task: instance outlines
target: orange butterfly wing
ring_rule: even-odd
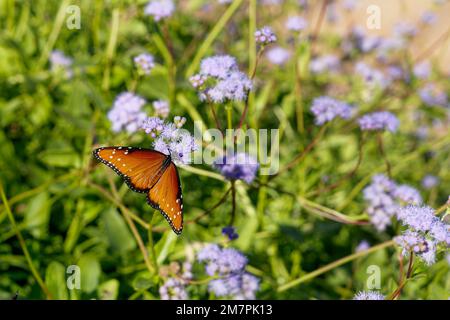
[[[111,168],[124,179],[128,186],[135,192],[145,193],[156,183],[159,170],[160,170],[167,156],[157,151],[146,149],[127,147],[104,147],[94,150],[94,155],[97,159]]]
[[[183,228],[183,203],[181,186],[177,168],[171,161],[170,163],[158,181],[149,191],[147,195],[147,200],[150,205],[160,211],[169,223],[175,233],[180,234]]]
[[[134,192],[147,193],[147,202],[154,208],[159,210],[169,223],[175,233],[180,234],[183,227],[183,210],[181,184],[176,166],[170,160],[167,155],[154,150],[128,147],[105,147],[94,150],[93,154],[98,160],[111,168],[124,179],[127,184]]]

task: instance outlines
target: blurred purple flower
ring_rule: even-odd
[[[243,180],[248,183],[250,183],[255,179],[257,171],[259,167],[257,160],[253,157],[246,153],[237,153],[235,154],[229,154],[223,157],[218,158],[214,163],[214,167],[218,169],[221,173],[224,176],[228,179],[233,180],[238,179]]]
[[[188,299],[188,295],[184,284],[182,280],[175,278],[169,278],[159,289],[160,296],[162,300],[186,300]]]
[[[266,52],[266,56],[269,61],[273,64],[278,65],[282,65],[288,61],[291,55],[289,51],[288,50],[278,46],[277,46],[270,49]]]
[[[337,117],[339,117],[343,119],[347,119],[351,117],[352,108],[347,104],[341,101],[325,96],[314,99],[312,103],[311,110],[315,117],[315,122],[317,125],[321,125],[332,120]]]
[[[268,26],[265,26],[260,29],[255,31],[254,35],[256,43],[263,45],[268,45],[266,44],[274,43],[277,39],[277,38],[272,29],[272,28]]]
[[[312,73],[315,73],[334,72],[338,71],[340,66],[340,62],[339,58],[335,55],[329,54],[330,55],[326,55],[314,58],[310,63],[310,69]]]
[[[148,75],[155,65],[154,61],[154,57],[150,54],[146,53],[142,53],[137,56],[133,59],[137,68],[144,74]]]
[[[421,204],[422,202],[422,198],[418,190],[408,185],[400,185],[395,188],[393,195],[400,201],[407,204]]]
[[[50,70],[53,72],[63,71],[67,77],[67,78],[71,78],[73,76],[73,72],[71,68],[71,67],[73,63],[73,59],[65,55],[62,51],[58,50],[53,50],[51,53],[49,58],[50,62]]]
[[[218,81],[216,85],[204,91],[207,98],[216,103],[221,103],[227,101],[242,101],[246,99],[248,93],[252,88],[252,83],[245,73],[239,71],[235,71],[226,78]]]
[[[370,248],[370,245],[368,241],[364,240],[360,242],[355,249],[356,254],[358,252],[364,251]]]
[[[385,300],[385,296],[375,291],[360,291],[354,296],[353,300]]]
[[[442,106],[444,107],[448,105],[448,103],[447,96],[445,92],[438,89],[433,83],[429,83],[419,90],[419,95],[421,99],[426,105],[431,106]]]
[[[205,270],[208,275],[213,276],[218,276],[221,278],[210,281],[207,289],[218,297],[231,297],[234,299],[255,299],[255,295],[259,287],[259,282],[257,278],[245,272],[245,268],[247,264],[247,259],[243,254],[236,250],[231,248],[221,248],[214,244],[209,244],[197,253],[197,261],[206,263]]]
[[[146,6],[144,10],[144,15],[149,15],[153,17],[155,21],[159,21],[162,19],[170,17],[173,13],[175,9],[175,6],[172,0],[151,0]]]
[[[399,22],[394,25],[394,34],[399,37],[402,38],[406,38],[413,37],[417,34],[417,30],[416,26],[408,22],[404,21],[400,22]]]
[[[307,28],[308,24],[306,20],[303,18],[299,16],[289,16],[286,21],[285,26],[288,30],[298,32],[303,30]]]
[[[231,56],[227,55],[218,55],[206,58],[201,61],[200,68],[200,75],[207,76],[205,77],[210,77],[222,79],[226,79],[230,74],[238,70],[238,66],[235,58]]]
[[[429,78],[431,73],[431,65],[429,61],[425,61],[415,65],[413,69],[413,72],[416,77],[423,80]]]
[[[112,108],[107,115],[112,125],[112,129],[114,132],[118,132],[124,129],[128,132],[132,133],[138,130],[141,126],[143,122],[147,117],[145,113],[141,111],[142,107],[146,102],[143,98],[130,92],[125,92],[118,95],[115,100]]]
[[[371,88],[378,87],[382,89],[386,88],[390,83],[390,79],[385,76],[381,71],[373,68],[363,62],[358,62],[355,68],[355,72],[361,76],[367,85]]]
[[[424,176],[424,177],[422,180],[422,186],[426,189],[430,189],[438,185],[439,181],[439,178],[433,175],[427,174],[429,175]]]
[[[426,11],[422,14],[421,19],[421,20],[424,24],[431,25],[435,24],[437,21],[438,20],[436,15],[434,12],[428,11]]]
[[[397,131],[399,125],[399,121],[397,117],[393,114],[389,112],[385,111],[381,111],[379,112],[375,112],[367,114],[358,119],[359,127],[360,125],[361,130],[369,131],[380,130],[378,131],[387,130],[393,133]]]
[[[158,101],[154,101],[153,104],[152,104],[155,111],[156,116],[162,117],[163,118],[167,118],[169,114],[170,111],[169,102],[165,100],[156,100]]]
[[[238,233],[237,235],[235,227],[229,226],[225,226],[227,227],[222,228],[222,234],[228,237],[229,240],[234,240],[238,238]]]

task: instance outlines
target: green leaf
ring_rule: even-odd
[[[92,254],[85,254],[79,259],[78,266],[80,267],[81,279],[81,290],[87,293],[90,293],[94,291],[98,285],[101,272],[101,267],[97,257]]]
[[[177,238],[177,235],[172,232],[166,232],[163,236],[158,242],[155,246],[155,251],[157,258],[157,262],[158,264],[162,264],[170,253],[172,252],[175,246]]]
[[[119,281],[115,279],[111,279],[99,285],[97,292],[98,293],[98,297],[102,300],[116,300],[118,296],[119,285]]]
[[[105,226],[107,236],[110,248],[113,252],[122,253],[136,248],[136,243],[123,218],[114,208],[110,208],[104,212],[101,217]]]
[[[67,289],[65,268],[60,262],[52,261],[48,266],[46,270],[45,281],[48,288],[52,295],[53,299],[61,300],[68,299],[68,294]]]
[[[37,238],[41,238],[47,234],[50,215],[51,202],[49,198],[48,193],[44,192],[39,194],[31,199],[25,213],[24,227],[29,230],[32,235]]]

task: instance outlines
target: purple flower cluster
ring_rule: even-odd
[[[315,122],[317,125],[321,125],[332,120],[337,117],[344,119],[348,119],[351,117],[352,109],[349,105],[341,101],[332,98],[330,97],[324,96],[313,99],[311,110],[315,117]]]
[[[431,65],[429,61],[425,61],[420,63],[419,63],[414,66],[413,71],[414,75],[418,78],[423,80],[429,78],[431,74]]]
[[[390,83],[390,79],[384,75],[381,71],[371,67],[363,62],[358,62],[355,67],[355,72],[360,75],[366,84],[370,88],[379,88],[383,89],[387,87]]]
[[[154,57],[150,54],[146,53],[143,53],[133,58],[135,64],[139,71],[143,73],[144,74],[148,75],[155,65],[154,61]]]
[[[62,51],[58,50],[55,50],[51,52],[49,60],[50,60],[50,68],[52,72],[56,72],[60,71],[64,72],[67,77],[67,78],[71,78],[73,76],[73,72],[71,68],[73,61],[70,57],[66,56]]]
[[[335,72],[339,70],[340,66],[340,61],[338,57],[335,55],[330,54],[326,55],[314,58],[310,63],[310,71],[313,73],[318,74],[328,72]]]
[[[361,130],[368,131],[378,131],[387,130],[391,132],[396,132],[398,128],[399,124],[399,120],[395,115],[390,112],[384,111],[375,112],[365,115],[358,119],[359,127],[360,125]]]
[[[175,9],[175,6],[172,0],[151,0],[146,6],[144,10],[144,15],[149,15],[153,17],[155,21],[159,21],[162,19],[170,17]]]
[[[286,63],[289,59],[291,55],[291,53],[286,49],[279,46],[277,46],[270,49],[266,52],[266,56],[269,61],[273,64],[278,65],[282,65]]]
[[[436,186],[439,182],[439,178],[433,175],[429,175],[431,174],[424,176],[424,178],[422,180],[422,186],[426,189],[430,189]]]
[[[154,138],[153,145],[154,149],[167,155],[170,155],[173,161],[180,163],[186,164],[191,162],[191,153],[197,149],[197,145],[194,138],[188,131],[181,128],[185,121],[185,119],[181,117],[175,117],[173,123],[164,122],[163,120],[157,117],[150,117],[144,121],[141,127],[149,134]]]
[[[207,100],[216,103],[220,103],[228,101],[242,101],[246,99],[248,93],[252,88],[252,82],[245,74],[238,70],[238,66],[235,58],[227,55],[215,56],[203,59],[200,66],[200,73],[191,77],[190,80],[192,84],[196,89],[200,89],[200,98],[203,100]],[[202,88],[207,81],[214,83],[210,87]]]
[[[238,238],[238,235],[236,231],[235,227],[229,226],[225,226],[227,227],[222,228],[222,234],[228,237],[229,240],[234,240]]]
[[[286,21],[285,25],[286,29],[290,30],[291,31],[299,32],[305,29],[308,25],[307,21],[303,18],[299,16],[290,16]]]
[[[124,129],[129,133],[132,133],[138,130],[147,116],[141,109],[146,102],[143,98],[130,92],[125,92],[118,95],[115,100],[112,109],[108,113],[108,118],[112,125],[112,129],[114,132],[118,132]]]
[[[447,248],[450,246],[450,226],[439,219],[435,214],[435,210],[427,206],[417,206],[411,205],[399,209],[397,213],[397,217],[407,229],[399,236],[394,239],[403,249],[403,253],[405,256],[408,252],[412,251],[425,261],[426,264],[430,265],[435,263],[437,246],[441,244]]]
[[[218,158],[214,163],[214,167],[218,169],[221,173],[225,177],[230,180],[237,180],[235,179],[243,180],[248,183],[251,183],[255,179],[256,175],[259,165],[256,159],[250,155],[246,153],[238,153],[234,154],[229,154]]]
[[[156,100],[158,101],[154,101],[153,104],[152,104],[155,111],[156,116],[158,116],[162,118],[167,118],[169,114],[170,111],[169,102],[165,100]]]
[[[260,29],[255,31],[254,35],[256,43],[263,45],[265,45],[276,42],[277,38],[273,31],[271,27],[265,26]]]
[[[353,300],[385,300],[385,296],[375,291],[360,291],[354,296]]]
[[[184,282],[182,279],[174,278],[169,278],[159,289],[159,293],[162,300],[187,300],[188,298],[188,294],[186,290]]]
[[[214,244],[209,244],[197,253],[197,261],[206,263],[205,271],[210,276],[215,276],[220,277],[209,282],[208,291],[219,297],[230,297],[233,299],[248,299],[252,300],[256,298],[256,293],[259,288],[259,280],[255,277],[245,272],[245,268],[247,264],[247,258],[240,252],[232,248],[221,248]]]
[[[447,96],[445,92],[438,89],[434,84],[430,83],[429,83],[419,90],[419,95],[421,99],[426,105],[431,106],[447,106],[448,104]]]
[[[402,205],[409,204],[419,204],[423,202],[418,191],[411,187],[406,185],[398,185],[393,181],[381,174],[379,174],[372,177],[372,183],[363,190],[363,195],[365,200],[368,204],[367,211],[370,217],[370,221],[378,231],[384,231],[391,223],[391,219]]]

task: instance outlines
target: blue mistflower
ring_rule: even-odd
[[[256,31],[255,30],[254,37],[255,35],[255,40],[258,44],[265,45],[272,43],[274,43],[277,39],[271,27],[265,26],[260,29]]]
[[[385,296],[375,291],[360,291],[354,296],[353,300],[385,300]]]
[[[170,17],[175,9],[175,6],[172,0],[151,0],[147,5],[144,10],[144,15],[149,15],[153,17],[155,21],[159,21],[162,19]]]
[[[231,226],[227,226],[227,227],[222,228],[222,234],[228,237],[229,240],[234,240],[238,238],[238,233],[237,235],[236,230],[235,228]]]
[[[287,49],[277,46],[276,46],[267,51],[266,54],[267,59],[273,64],[278,65],[282,65],[286,63],[289,59],[291,55],[291,54]]]
[[[312,73],[317,74],[328,72],[334,72],[338,71],[340,66],[340,62],[339,58],[335,55],[330,54],[314,58],[310,63],[310,70]]]
[[[71,67],[73,63],[73,59],[65,55],[62,51],[58,50],[55,50],[51,52],[49,60],[50,60],[50,67],[52,72],[56,72],[60,71],[64,72],[67,78],[71,78],[73,76],[73,72],[71,68]]]
[[[289,30],[298,32],[304,30],[308,25],[307,21],[303,18],[299,16],[291,16],[286,20],[285,27]]]
[[[362,130],[368,131],[372,131],[379,130],[377,131],[386,130],[393,132],[397,131],[399,125],[399,121],[395,115],[390,112],[384,111],[376,112],[367,114],[358,119],[359,125]]]
[[[322,96],[324,97],[315,98],[312,104],[311,111],[315,117],[315,121],[317,125],[321,125],[332,120],[337,117],[339,117],[343,119],[347,119],[351,117],[352,108],[347,104],[341,101],[331,98],[332,97]]]
[[[426,105],[431,106],[447,106],[448,104],[447,96],[445,92],[437,88],[434,84],[430,83],[429,83],[419,90],[419,95],[421,99]]]
[[[243,254],[236,250],[231,248],[221,248],[214,244],[209,244],[199,251],[197,255],[197,260],[206,264],[205,269],[206,273],[211,276],[216,276],[220,277],[209,282],[208,291],[219,297],[231,297],[234,299],[256,299],[255,295],[259,288],[259,280],[255,277],[244,271],[247,264],[247,259]]]
[[[255,179],[256,175],[259,165],[256,159],[248,154],[244,153],[239,153],[235,154],[229,154],[223,157],[218,158],[214,163],[214,165],[221,173],[225,177],[230,180],[234,180],[238,179],[243,180],[248,183],[250,183]]]
[[[142,107],[146,102],[143,98],[130,92],[124,92],[117,96],[114,102],[112,109],[108,113],[108,118],[112,125],[112,130],[116,132],[120,131],[124,129],[128,132],[132,133],[138,130],[141,126],[143,122],[147,117],[145,113],[141,111]]]
[[[169,278],[159,289],[160,296],[162,300],[186,300],[188,299],[188,295],[185,286],[184,282],[182,280],[175,278]]]
[[[150,54],[146,53],[143,53],[133,58],[135,64],[139,71],[140,71],[144,74],[148,75],[155,65],[154,61],[154,57]]]
[[[436,186],[439,182],[439,178],[433,175],[427,174],[422,180],[422,186],[426,189],[430,189]]]

